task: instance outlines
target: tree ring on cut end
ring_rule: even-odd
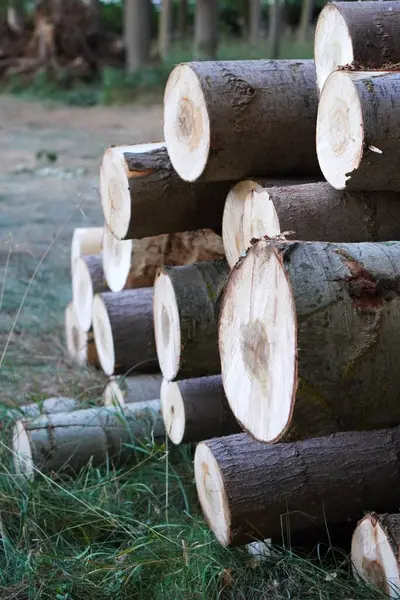
[[[132,250],[132,240],[121,241],[114,236],[106,225],[104,229],[103,248],[103,267],[105,279],[110,290],[114,292],[121,291],[124,287],[130,271]]]
[[[173,285],[168,274],[161,272],[157,278],[154,287],[154,299],[153,303],[154,315],[154,325],[157,354],[161,371],[165,379],[169,381],[173,380],[176,376],[180,367],[181,343],[180,320],[178,306]]]
[[[164,379],[161,386],[161,406],[166,432],[173,443],[179,445],[183,439],[185,431],[185,412],[183,399],[178,382],[169,382]]]
[[[95,295],[93,302],[93,331],[99,360],[102,368],[105,374],[110,376],[113,375],[115,368],[115,352],[113,334],[111,325],[106,305],[101,296],[102,295]]]
[[[76,259],[75,263],[75,267],[72,279],[73,301],[76,310],[76,314],[79,325],[83,331],[89,331],[92,323],[93,287],[89,269],[84,259],[81,257]]]
[[[243,217],[243,235],[245,247],[248,248],[252,239],[259,239],[265,236],[273,238],[281,233],[279,218],[272,198],[269,192],[265,189],[253,189],[247,194],[244,206]]]
[[[12,445],[14,453],[13,460],[16,473],[23,476],[31,481],[34,476],[34,468],[31,445],[30,439],[23,422],[20,420],[15,423],[13,434],[13,440]]]

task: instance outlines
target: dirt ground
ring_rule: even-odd
[[[75,108],[26,101],[13,97],[0,96],[0,147],[3,153],[0,168],[0,402],[22,402],[40,399],[58,393],[95,398],[101,393],[105,379],[93,370],[77,368],[69,362],[64,349],[63,315],[65,306],[71,298],[70,263],[70,243],[74,227],[102,225],[102,216],[99,194],[98,170],[103,151],[110,144],[129,144],[162,139],[162,110],[160,106],[148,106]]]

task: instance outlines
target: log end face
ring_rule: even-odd
[[[317,124],[317,154],[321,170],[327,181],[336,189],[341,190],[346,188],[353,172],[358,168],[362,160],[364,141],[364,124],[361,104],[356,85],[354,83],[352,74],[344,71],[337,71],[329,76],[323,88],[318,109]]]
[[[13,432],[12,445],[14,454],[13,457],[14,467],[17,474],[23,476],[27,479],[32,480],[34,477],[34,468],[31,445],[30,440],[23,421],[20,420],[15,423]]]
[[[100,189],[101,203],[106,224],[114,235],[119,239],[124,239],[127,234],[131,218],[131,202],[129,186],[128,174],[125,161],[124,154],[130,147],[122,146],[118,146],[107,150],[103,157],[100,169]]]
[[[74,305],[71,301],[65,311],[65,334],[67,350],[69,355],[76,363],[84,365],[87,363],[88,357],[88,335],[79,325]]]
[[[197,445],[194,460],[194,468],[197,492],[204,515],[210,527],[217,539],[222,545],[227,546],[231,543],[231,519],[229,503],[225,489],[222,475],[217,461],[206,442],[202,442]]]
[[[177,382],[169,382],[164,379],[161,388],[161,407],[164,423],[166,433],[172,442],[177,445],[181,444],[184,437],[185,429],[185,413],[183,399]]]
[[[104,406],[117,406],[122,407],[125,403],[124,396],[121,389],[117,379],[111,379],[108,383],[104,391]]]
[[[154,324],[156,347],[158,359],[161,371],[165,379],[169,381],[173,380],[177,375],[180,367],[181,347],[180,319],[177,301],[173,285],[170,278],[167,273],[161,272],[157,278],[154,287],[154,298],[153,302]]]
[[[254,189],[247,194],[244,206],[243,217],[243,235],[245,248],[250,247],[250,243],[252,239],[260,239],[266,235],[271,238],[275,237],[281,233],[280,225],[278,215],[272,198],[273,190],[261,189]]]
[[[173,166],[176,171],[183,180],[192,182],[199,178],[203,172],[207,164],[210,147],[210,123],[205,99],[200,81],[190,65],[183,64],[176,67],[172,72],[167,83],[164,98],[164,133],[169,155]]]
[[[111,325],[106,305],[100,294],[94,296],[93,305],[93,329],[95,342],[98,356],[101,367],[106,375],[110,376],[114,374],[115,366],[115,352],[112,328]]]
[[[399,566],[391,545],[388,539],[389,532],[385,532],[376,515],[369,514],[360,521],[357,526],[353,535],[351,549],[351,556],[353,568],[355,576],[361,578],[381,591],[391,596],[398,597],[396,592],[400,587],[400,575]],[[396,540],[398,546],[399,540]]]
[[[324,84],[329,75],[333,72],[340,66],[351,65],[354,61],[354,55],[353,46],[349,30],[344,17],[341,13],[338,7],[334,4],[329,4],[324,7],[319,16],[316,27],[314,49],[317,83],[318,88],[321,93]]]
[[[83,257],[81,257],[76,259],[72,282],[73,304],[74,304],[79,327],[85,332],[89,331],[92,323],[93,287],[89,269]]]
[[[103,266],[104,274],[107,284],[111,291],[116,292],[121,291],[125,286],[129,273],[131,265],[132,245],[132,240],[121,241],[114,236],[107,226],[104,227],[103,250]]]
[[[293,409],[297,380],[296,312],[291,287],[280,257],[275,249],[268,242],[260,241],[252,247],[240,264],[233,270],[227,284],[220,317],[219,344],[223,385],[230,406],[236,418],[253,437],[262,442],[276,441],[284,434],[290,422]]]

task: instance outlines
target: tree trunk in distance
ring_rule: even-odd
[[[154,327],[158,360],[162,374],[168,381],[216,374],[220,373],[220,360],[218,348],[218,320],[222,295],[229,272],[229,266],[225,259],[217,261],[204,261],[189,265],[174,267],[164,267],[160,272],[155,282],[153,307],[154,313]]]
[[[367,243],[285,242],[263,240],[254,244],[230,275],[225,290],[220,314],[219,343],[224,389],[233,412],[246,431],[262,442],[270,442],[324,435],[335,431],[371,429],[396,426],[400,421],[400,392],[396,375],[400,370],[400,356],[396,349],[400,333],[400,242]]]
[[[317,155],[322,172],[329,183],[336,189],[348,189],[364,191],[379,190],[387,190],[400,191],[400,172],[397,166],[400,160],[400,113],[392,108],[400,105],[400,72],[387,73],[375,72],[353,72],[337,71],[329,76],[322,91],[318,109],[317,126]]]
[[[92,329],[87,332],[82,329],[79,325],[74,305],[71,301],[66,308],[64,317],[66,344],[68,353],[71,359],[82,366],[89,365],[99,368],[99,362]]]
[[[195,11],[195,27],[194,50],[194,56],[196,60],[211,60],[216,59],[218,42],[218,4],[217,0],[197,0]]]
[[[371,1],[362,4],[350,2],[331,2],[324,7],[318,18],[315,35],[314,50],[318,88],[321,91],[327,77],[340,66],[351,65],[357,69],[364,70],[385,69],[400,63],[400,1]]]
[[[302,5],[300,21],[298,35],[298,40],[301,42],[306,42],[309,36],[312,21],[314,5],[314,0],[302,0]]]
[[[92,325],[92,307],[94,294],[109,290],[108,286],[105,280],[103,268],[103,258],[100,253],[95,255],[90,255],[82,256],[76,259],[72,279],[73,301],[77,317],[78,323],[81,329],[86,332],[90,330]]]
[[[174,444],[202,441],[211,437],[223,436],[239,432],[240,428],[231,411],[225,396],[220,375],[183,380],[176,382],[163,381],[161,388],[161,406],[166,433]]]
[[[219,182],[208,184],[189,183],[182,180],[173,168],[164,143],[158,143],[111,147],[104,154],[100,171],[100,186],[102,207],[106,223],[114,236],[121,240],[148,237],[156,235],[208,228],[220,231],[224,201],[233,182]]]
[[[123,407],[98,407],[66,413],[44,415],[33,421],[20,420],[15,425],[13,438],[14,464],[17,473],[31,480],[39,470],[46,473],[68,469],[75,473],[90,462],[95,468],[112,458],[117,465],[126,460],[136,461],[137,456],[134,450],[126,445],[145,441],[149,436],[159,438],[165,435],[159,400],[145,402],[128,404]]]
[[[138,289],[124,290],[116,293],[106,292],[95,296],[93,304],[93,328],[95,341],[101,367],[106,375],[110,376],[116,374],[148,372],[153,373],[159,370],[154,338],[153,311],[153,288],[148,287]]]
[[[162,0],[160,5],[161,9],[159,21],[159,52],[162,60],[166,60],[168,56],[170,51],[172,35],[173,31],[173,5],[172,0]]]
[[[178,31],[180,40],[186,39],[187,33],[187,19],[188,15],[187,4],[187,0],[179,0],[178,23]]]
[[[400,239],[400,194],[392,192],[357,192],[337,191],[327,183],[320,182],[293,186],[272,187],[268,189],[256,189],[248,193],[244,204],[243,217],[243,227],[244,247],[250,247],[252,239],[259,239],[266,235],[272,238],[284,232],[293,232],[292,237],[305,241],[309,240],[349,242],[383,241]]]
[[[396,598],[400,587],[400,573],[399,569],[400,557],[399,549],[400,545],[400,517],[399,513],[379,515],[375,513],[369,513],[358,524],[353,534],[351,550],[351,559],[354,575],[375,587],[388,596]]]
[[[252,46],[256,48],[259,44],[260,38],[260,29],[261,13],[261,9],[260,0],[250,0],[249,6],[250,10],[249,21],[250,28],[249,29],[249,41]]]
[[[283,529],[295,534],[302,532],[307,538],[307,531],[317,526],[330,526],[362,517],[367,507],[375,505],[380,512],[397,510],[400,479],[400,469],[397,457],[400,450],[400,428],[365,432],[345,432],[322,438],[305,440],[301,442],[268,445],[259,443],[243,433],[201,442],[197,447],[194,461],[196,485],[201,505],[207,521],[220,543],[224,545],[241,545],[255,540],[281,536]]]
[[[104,405],[118,405],[122,406],[128,403],[137,402],[141,402],[160,398],[161,386],[163,379],[161,374],[138,374],[128,377],[124,377],[111,378],[104,391]]]
[[[73,275],[75,260],[81,256],[90,255],[94,255],[100,253],[102,248],[103,231],[103,227],[95,227],[91,228],[78,228],[74,229],[71,247],[71,274]]]
[[[271,57],[274,59],[278,59],[280,55],[280,42],[282,26],[281,19],[281,13],[280,0],[273,0],[273,4],[270,5],[270,31],[271,53]]]
[[[125,0],[124,7],[124,33],[126,53],[126,69],[128,73],[135,73],[149,64],[151,57],[151,11],[152,9],[151,0]]]
[[[169,155],[173,166],[182,179],[189,181],[230,181],[248,177],[272,177],[291,178],[321,176],[315,150],[315,139],[317,107],[314,60],[256,60],[252,61],[187,62],[174,68],[168,80],[164,98],[164,133]]]

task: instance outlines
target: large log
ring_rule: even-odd
[[[400,172],[397,166],[400,160],[400,111],[396,110],[400,103],[400,73],[362,72],[351,72],[339,71],[331,74],[324,84],[319,104],[317,122],[317,151],[320,167],[327,181],[336,189],[369,190],[387,190],[400,191]]]
[[[397,382],[400,365],[398,342],[400,334],[400,242],[346,244],[264,241],[256,243],[233,271],[228,279],[220,314],[219,341],[224,389],[233,412],[245,429],[258,440],[266,442],[323,435],[339,430],[357,430],[390,427],[400,424],[400,389]]]
[[[68,305],[65,311],[65,333],[67,350],[70,357],[73,360],[77,363],[83,365],[92,365],[98,367],[99,363],[98,357],[92,330],[84,331],[79,325],[74,304],[71,301]]]
[[[73,274],[74,270],[75,259],[81,256],[96,254],[100,252],[102,247],[103,229],[102,227],[97,227],[93,228],[76,228],[73,233],[71,248],[71,274]]]
[[[154,336],[153,313],[153,288],[141,288],[136,290],[125,290],[116,293],[106,292],[95,296],[93,303],[93,331],[100,364],[105,374],[109,376],[120,373],[149,372],[155,372],[159,371]]]
[[[164,133],[170,159],[177,173],[186,181],[202,180],[213,181],[235,180],[250,176],[303,176],[319,174],[315,151],[315,126],[317,110],[317,96],[314,61],[310,60],[259,60],[245,61],[193,62],[177,66],[172,72],[167,83],[164,99]]]
[[[79,326],[84,332],[88,332],[91,328],[92,324],[92,314],[93,298],[95,294],[110,290],[105,280],[103,268],[103,259],[101,254],[93,255],[82,256],[76,259],[72,280],[73,301]]]
[[[249,247],[252,239],[258,239],[266,235],[271,238],[285,232],[293,232],[296,239],[347,242],[382,241],[400,239],[400,194],[392,192],[352,192],[334,190],[328,183],[319,182],[295,186],[287,186],[253,190],[247,195],[243,212],[243,235],[245,248]]]
[[[193,184],[183,181],[174,170],[168,155],[164,142],[159,143],[111,147],[104,154],[100,170],[100,186],[102,207],[106,223],[113,234],[120,240],[148,237],[162,234],[208,228],[220,231],[224,203],[231,184],[227,182],[216,182],[212,184]]]
[[[367,432],[345,432],[322,438],[308,439],[301,442],[269,445],[259,443],[244,433],[202,442],[197,446],[194,462],[196,485],[201,505],[208,523],[220,543],[227,545],[239,545],[258,539],[279,537],[284,529],[292,533],[305,532],[318,526],[327,527],[361,518],[367,509],[373,506],[381,512],[398,510],[398,487],[400,483],[400,467],[398,459],[400,448],[400,428]]]
[[[177,267],[165,267],[160,271],[154,286],[154,327],[158,360],[162,374],[168,380],[183,379],[220,373],[220,361],[218,347],[218,319],[222,294],[229,272],[229,266],[225,260],[207,261]]]
[[[180,232],[139,239],[124,241],[117,240],[109,231],[104,236],[103,264],[106,280],[111,290],[115,292],[127,289],[152,286],[159,268],[165,265],[176,265],[189,264],[198,261],[217,259],[224,256],[222,238],[211,230],[204,229],[194,231]]]
[[[66,413],[60,413],[52,415],[44,415],[33,421],[20,420],[15,425],[13,437],[14,465],[17,473],[23,474],[27,478],[32,479],[41,471],[47,473],[68,468],[76,472],[90,462],[95,467],[112,458],[116,463],[130,459],[134,460],[136,456],[131,444],[143,442],[150,435],[156,438],[165,436],[159,400],[152,400],[147,402],[128,404],[123,407],[98,407]]]
[[[166,432],[173,443],[178,445],[184,442],[198,442],[213,437],[218,437],[240,432],[240,427],[230,409],[224,393],[221,376],[216,376],[196,378],[173,382],[163,381],[161,388],[161,407]]]
[[[40,402],[19,406],[14,405],[12,406],[1,404],[1,423],[5,420],[18,420],[22,418],[31,419],[35,419],[43,414],[46,415],[60,413],[64,413],[74,411],[81,407],[81,404],[75,399],[61,396],[57,397],[48,398]]]
[[[351,560],[355,576],[361,578],[392,598],[398,598],[400,586],[400,514],[383,514],[369,513],[358,524],[352,537],[351,554]]]
[[[128,377],[120,377],[112,378],[108,383],[104,392],[104,405],[118,405],[122,406],[128,403],[137,402],[141,402],[160,398],[161,386],[163,378],[161,374],[139,374]]]
[[[332,2],[325,6],[319,16],[315,32],[314,51],[317,82],[320,91],[328,76],[339,67],[349,66],[365,70],[382,69],[397,65],[400,61],[400,1],[372,1],[362,4],[351,2]]]

